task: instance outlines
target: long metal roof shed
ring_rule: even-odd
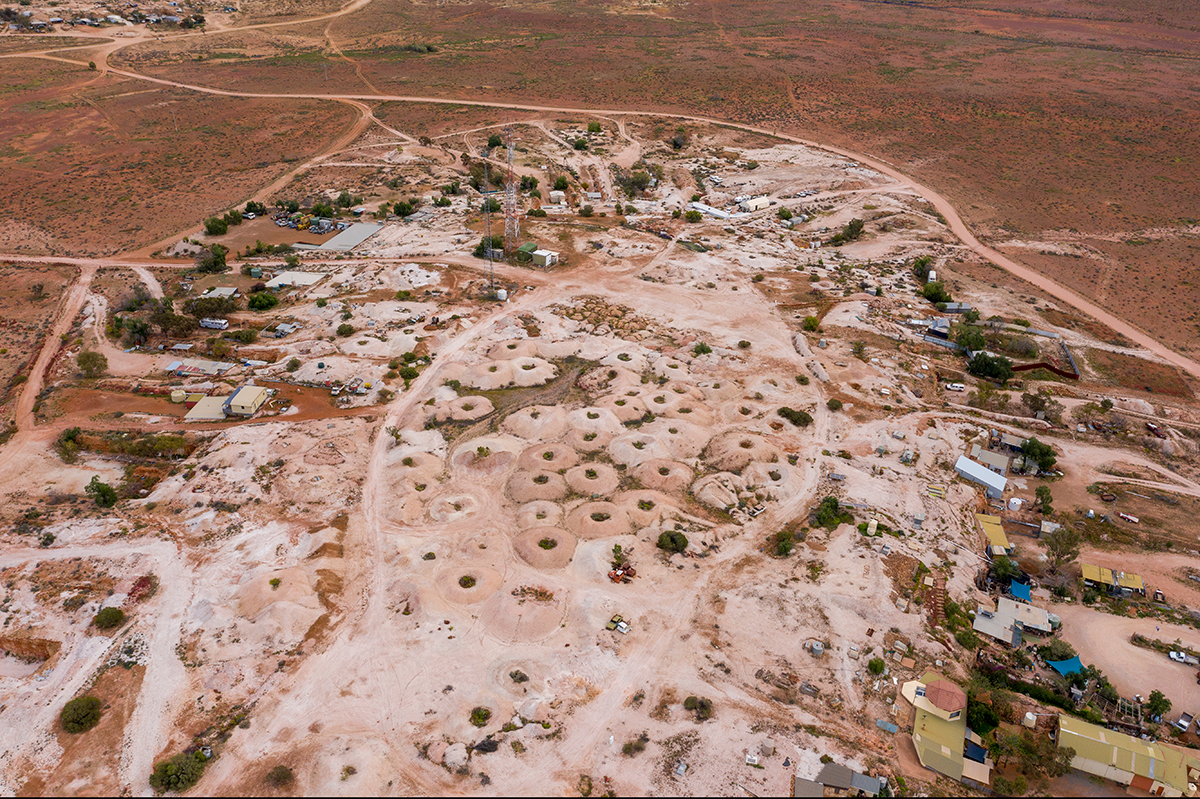
[[[328,251],[348,251],[361,244],[381,230],[384,225],[372,223],[356,223],[314,249]]]
[[[993,472],[984,466],[972,460],[964,455],[959,457],[955,465],[956,472],[961,476],[985,487],[989,497],[1000,498],[1005,490],[1008,479]]]

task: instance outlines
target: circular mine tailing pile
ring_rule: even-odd
[[[705,453],[709,464],[723,471],[735,471],[743,469],[752,461],[777,462],[781,456],[780,451],[760,434],[744,431],[732,430],[719,434],[710,441]]]
[[[610,395],[597,402],[596,406],[611,411],[617,418],[622,423],[641,419],[648,409],[643,401],[637,396]]]
[[[570,468],[579,462],[579,456],[573,449],[563,443],[548,443],[546,444],[536,444],[525,449],[521,453],[518,460],[518,468],[530,470],[557,470]]]
[[[538,406],[523,408],[507,416],[501,423],[501,429],[528,442],[548,442],[558,440],[566,433],[568,426],[566,411],[558,406]]]
[[[519,470],[511,474],[505,486],[506,493],[514,502],[525,503],[537,500],[551,501],[560,499],[566,496],[568,488],[563,476],[554,471],[546,469],[536,470]]]
[[[479,616],[486,632],[501,642],[510,644],[533,643],[543,640],[559,630],[567,614],[567,594],[562,588],[546,586],[554,595],[553,601],[545,602],[526,597],[514,596],[510,587],[505,585],[505,590],[493,594],[481,608]]]
[[[577,537],[566,530],[556,526],[535,526],[516,534],[512,540],[514,550],[521,559],[531,566],[538,569],[560,569],[566,567],[573,557],[577,544]],[[545,539],[552,539],[558,543],[551,549],[543,549],[538,544]]]
[[[474,494],[460,488],[456,490],[451,490],[432,499],[426,504],[426,511],[432,522],[445,524],[462,521],[478,513],[485,505],[482,499]]]
[[[564,512],[561,506],[551,501],[531,501],[520,506],[516,513],[516,520],[518,527],[525,529],[533,527],[558,525],[562,521]]]
[[[439,593],[449,602],[462,605],[475,604],[485,600],[497,592],[503,586],[503,578],[497,570],[487,566],[465,565],[447,565],[439,571],[434,581]],[[475,585],[469,588],[463,588],[459,583],[460,578],[468,575],[476,580]]]
[[[632,469],[632,476],[640,483],[649,489],[669,493],[681,493],[686,490],[693,480],[693,471],[687,465],[678,461],[666,459],[650,459],[639,464]],[[662,474],[665,469],[667,474]]]
[[[595,539],[628,534],[630,530],[630,521],[624,509],[610,501],[593,501],[582,503],[569,513],[565,527],[576,535],[580,539]]]
[[[653,436],[639,430],[635,430],[614,439],[609,446],[609,455],[615,463],[635,466],[647,460],[667,458],[671,458],[671,452],[665,444]]]
[[[565,477],[566,483],[572,491],[585,497],[598,496],[609,496],[618,489],[620,482],[620,476],[617,470],[609,464],[598,462],[585,462],[567,470]]]

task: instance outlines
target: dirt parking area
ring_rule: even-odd
[[[1129,640],[1134,633],[1167,642],[1179,640],[1192,649],[1200,649],[1200,630],[1161,622],[1151,619],[1122,618],[1080,606],[1055,605],[1054,610],[1063,620],[1063,639],[1074,645],[1084,665],[1094,665],[1102,671],[1122,696],[1130,697],[1137,694],[1147,697],[1152,690],[1161,690],[1175,704],[1169,718],[1176,718],[1182,711],[1195,712],[1200,706],[1200,685],[1196,684],[1195,669],[1173,662],[1159,652],[1134,646]]]

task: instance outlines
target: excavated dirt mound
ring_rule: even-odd
[[[744,399],[730,401],[721,403],[716,409],[715,418],[720,424],[731,424],[748,423],[774,411],[773,407],[757,401]]]
[[[524,503],[536,500],[552,500],[559,499],[565,496],[567,492],[567,485],[562,475],[550,470],[538,470],[536,471],[517,471],[510,476],[506,486],[507,493],[515,502]]]
[[[634,530],[640,529],[657,523],[664,515],[672,517],[676,509],[670,504],[670,499],[660,492],[647,490],[624,492],[614,499],[614,504],[626,511]]]
[[[506,643],[530,643],[540,641],[557,631],[566,617],[567,605],[565,591],[538,585],[537,588],[547,588],[555,597],[549,601],[536,600],[527,596],[514,596],[513,590],[507,590],[493,595],[481,609],[480,618],[489,634]]]
[[[695,420],[675,419],[656,419],[655,421],[640,428],[640,432],[656,439],[670,451],[670,458],[677,460],[687,460],[700,456],[712,435],[711,427],[704,427],[694,423]]]
[[[444,494],[429,501],[426,510],[432,521],[444,523],[460,521],[479,512],[483,506],[483,502],[478,497],[461,491]]]
[[[712,428],[714,420],[714,415],[711,409],[705,404],[694,401],[687,401],[674,408],[667,410],[663,415],[673,421],[688,421],[695,425],[707,428]]]
[[[579,539],[593,539],[627,534],[630,530],[628,515],[624,510],[612,502],[597,501],[583,503],[569,514],[566,527],[574,532]]]
[[[573,491],[586,497],[594,495],[607,496],[616,490],[620,482],[620,477],[616,469],[605,463],[588,462],[567,470],[565,477],[566,483]]]
[[[454,399],[437,410],[434,417],[441,421],[474,421],[494,412],[495,408],[491,401],[485,397],[477,396],[467,396]]]
[[[731,431],[712,439],[708,447],[707,458],[709,463],[719,469],[733,471],[741,470],[752,461],[775,462],[780,458],[780,451],[759,434]]]
[[[551,501],[532,501],[521,506],[516,513],[516,521],[518,526],[523,529],[541,526],[551,526],[560,524],[563,517],[563,510],[561,506]]]
[[[500,425],[503,430],[528,441],[552,441],[561,438],[567,429],[566,413],[558,406],[531,406],[520,410],[506,417]]]
[[[539,358],[531,357],[522,357],[510,360],[488,361],[468,367],[460,379],[461,383],[481,390],[492,390],[509,386],[530,387],[544,384],[556,376],[557,369],[553,364]]]
[[[609,454],[614,462],[634,466],[651,459],[671,458],[672,454],[664,444],[652,435],[638,431],[634,431],[614,439],[609,446]]]
[[[586,407],[570,411],[567,415],[568,424],[572,430],[592,431],[608,433],[614,435],[618,434],[624,430],[621,420],[609,408],[595,407]]]
[[[518,461],[518,467],[527,470],[558,470],[571,467],[579,462],[579,457],[575,451],[563,444],[544,444],[529,447],[522,452]]]
[[[569,431],[563,440],[565,444],[580,452],[596,452],[606,449],[614,437],[612,433],[607,432],[589,431],[576,428]]]
[[[513,547],[520,558],[533,567],[540,569],[556,569],[563,568],[570,562],[575,551],[577,540],[573,534],[558,527],[548,526],[532,527],[516,535],[513,539]],[[557,542],[553,548],[543,549],[539,544],[544,538]]]
[[[498,475],[515,464],[519,451],[524,448],[524,443],[507,437],[493,436],[485,436],[462,443],[450,456],[450,463],[455,470],[462,472],[464,477],[486,477]],[[479,447],[483,447],[486,454],[480,455]]]
[[[613,413],[616,417],[622,423],[639,419],[647,412],[646,404],[639,398],[635,396],[609,396],[596,403],[599,408],[606,409]]]
[[[670,493],[683,492],[691,482],[693,478],[692,470],[681,462],[664,459],[651,459],[640,464],[632,470],[632,476],[649,489]]]
[[[497,343],[488,350],[487,357],[492,360],[510,360],[516,358],[530,358],[539,355],[537,343],[527,339],[519,339]]]
[[[501,588],[503,581],[502,577],[495,569],[485,566],[447,566],[435,577],[435,583],[439,591],[448,601],[458,604],[473,604],[481,602],[493,595]],[[464,587],[459,583],[462,577],[470,577],[476,582],[470,587]]]

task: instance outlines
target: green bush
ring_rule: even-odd
[[[279,298],[274,294],[266,291],[257,293],[251,295],[247,301],[247,305],[250,310],[257,311],[264,311],[272,309],[279,303]]]
[[[116,504],[119,498],[116,490],[111,486],[105,483],[101,482],[98,475],[95,475],[85,487],[85,494],[93,497],[97,505],[101,507],[110,508]]]
[[[693,348],[693,352],[696,356],[700,356],[712,353],[712,348],[704,342],[698,342]]]
[[[121,609],[113,607],[103,608],[93,619],[93,624],[100,629],[111,629],[119,626],[125,621],[125,614]]]
[[[955,640],[966,649],[972,650],[977,649],[981,644],[979,637],[975,634],[973,630],[964,628],[955,633]]]
[[[828,409],[835,412],[841,410],[843,406],[842,402],[836,398],[830,398],[826,404]]]
[[[685,221],[691,223],[697,223],[701,221],[704,215],[698,210],[690,209],[684,215]]]
[[[268,772],[264,780],[269,785],[276,788],[284,788],[291,784],[294,780],[294,776],[293,772],[289,767],[282,765],[277,765]]]
[[[870,659],[868,665],[868,669],[871,674],[877,676],[883,674],[886,668],[886,664],[883,658],[875,657]]]
[[[193,753],[181,752],[168,760],[157,763],[149,779],[150,786],[158,793],[164,793],[168,791],[181,792],[185,791],[197,783],[203,774],[206,763],[204,756],[198,752]]]
[[[414,379],[419,376],[419,372],[415,367],[407,366],[399,368],[398,372],[399,376],[406,381]]]
[[[355,328],[351,325],[347,323],[339,325],[336,331],[338,336],[347,337],[351,335],[355,332]]]
[[[298,370],[301,366],[301,361],[297,358],[293,357],[287,362],[286,368],[288,372],[294,372]]]
[[[665,551],[677,553],[682,552],[688,547],[688,538],[680,531],[672,530],[661,533],[657,541],[657,546]]]
[[[818,506],[814,515],[816,525],[831,531],[841,524],[853,522],[853,515],[847,511],[842,510],[837,499],[832,496],[826,496]]]
[[[476,577],[469,575],[464,575],[458,579],[458,584],[464,588],[473,588],[476,584]]]
[[[487,724],[491,716],[491,711],[487,708],[481,706],[473,709],[470,716],[470,721],[472,725],[482,728]]]
[[[61,712],[60,719],[64,730],[69,733],[76,734],[82,733],[92,729],[98,724],[102,716],[103,703],[95,696],[83,696],[68,701]]]
[[[804,411],[791,409],[790,407],[782,407],[776,412],[779,416],[787,420],[797,427],[805,427],[812,423],[813,420],[810,414]]]

